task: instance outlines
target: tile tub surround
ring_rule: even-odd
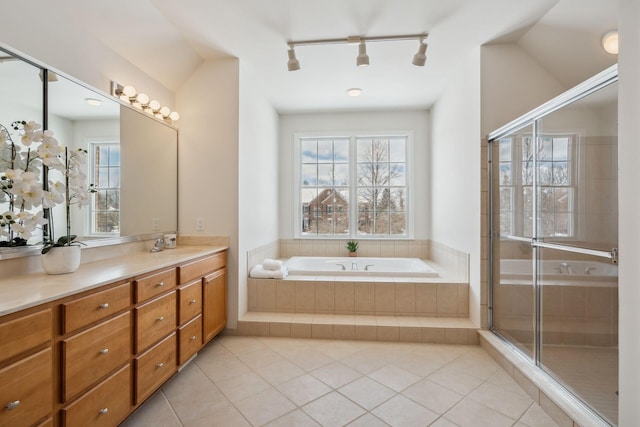
[[[204,349],[193,362],[166,384],[129,418],[121,426],[159,425],[170,426],[210,425],[215,419],[217,424],[231,427],[250,426],[322,425],[381,426],[387,425],[456,426],[557,426],[513,379],[478,346],[447,346],[423,344],[386,343],[278,338],[256,338],[224,336],[217,339]]]

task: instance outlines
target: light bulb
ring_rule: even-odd
[[[149,96],[143,93],[141,93],[136,96],[136,99],[140,104],[145,105],[149,103]]]
[[[174,111],[170,113],[169,118],[174,121],[175,121],[179,120],[180,116],[176,111]]]
[[[164,106],[162,107],[161,107],[159,112],[163,117],[167,117],[170,115],[171,111],[168,107]]]
[[[151,100],[149,103],[149,108],[151,108],[154,112],[160,109],[161,105],[158,100]]]
[[[135,96],[136,94],[136,89],[132,86],[125,86],[122,90],[122,94],[123,94],[130,98]]]

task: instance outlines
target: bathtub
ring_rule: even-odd
[[[343,276],[388,276],[411,277],[438,277],[438,272],[425,262],[417,258],[389,258],[367,257],[300,257],[296,256],[289,259],[285,264],[290,275]]]
[[[616,282],[618,274],[618,266],[607,262],[570,260],[543,260],[541,263],[541,279],[545,282],[551,281],[584,282],[596,281],[601,282]],[[533,264],[531,259],[504,259],[500,261],[500,276],[501,280],[526,280],[530,281],[532,277]]]

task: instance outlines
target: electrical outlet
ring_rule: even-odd
[[[196,217],[196,231],[204,231],[204,221],[202,217],[198,217],[197,219]]]
[[[152,218],[152,231],[160,231],[160,219],[158,218]]]

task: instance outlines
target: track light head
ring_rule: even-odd
[[[290,47],[288,51],[288,61],[287,63],[288,71],[292,71],[299,70],[300,68],[300,64],[298,60],[295,55],[295,51],[293,45],[290,45]]]
[[[418,52],[414,55],[412,63],[417,66],[424,66],[426,62],[426,52],[428,45],[421,40],[420,43]]]
[[[358,67],[368,66],[369,64],[369,57],[366,52],[366,46],[364,41],[361,41],[359,45],[359,54],[358,54],[356,63]]]

